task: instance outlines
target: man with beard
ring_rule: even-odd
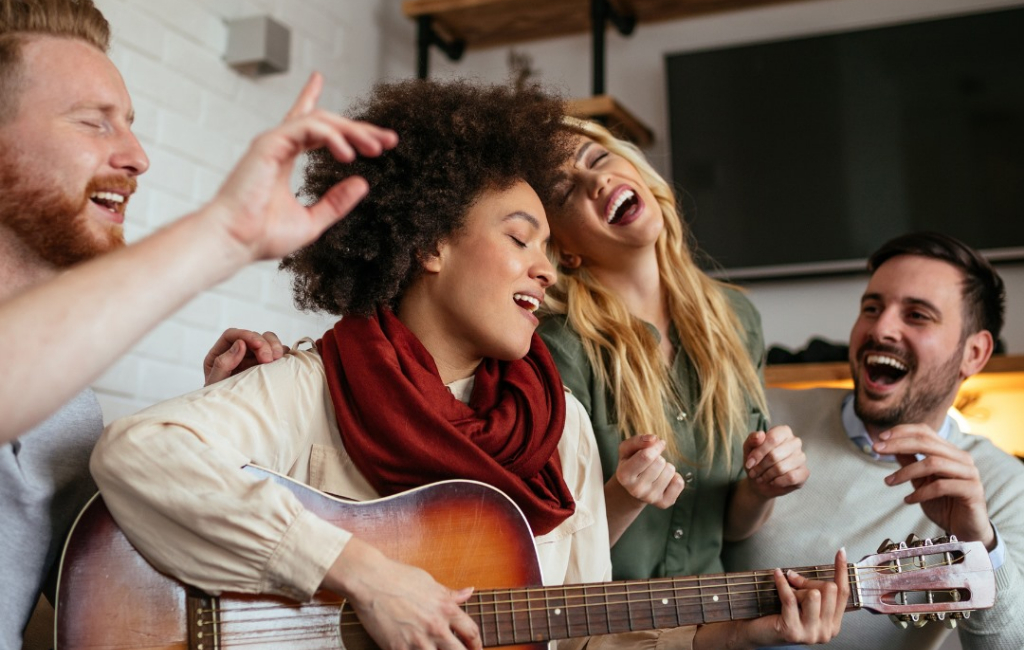
[[[977,252],[951,237],[933,233],[914,233],[888,241],[869,260],[870,280],[851,334],[849,358],[855,389],[774,390],[768,394],[773,419],[791,425],[801,436],[812,475],[805,488],[778,503],[772,518],[754,537],[726,547],[725,562],[728,571],[816,562],[828,548],[845,545],[852,560],[873,553],[886,537],[955,535],[960,541],[983,541],[995,568],[996,606],[959,622],[958,633],[964,649],[1016,650],[1024,647],[1024,620],[1019,616],[1024,600],[1024,469],[1018,460],[994,447],[987,439],[963,433],[948,412],[963,381],[981,370],[988,361],[1003,324],[1004,288],[998,274]],[[938,647],[949,630],[937,621],[922,628],[898,629],[885,616],[858,615],[846,617],[841,632],[828,647],[920,650]]]
[[[366,181],[354,176],[333,187],[315,206],[298,204],[288,182],[297,156],[307,149],[325,147],[344,163],[359,155],[376,155],[398,142],[395,133],[315,109],[323,81],[314,75],[281,125],[258,137],[210,203],[134,246],[123,248],[124,209],[149,161],[131,131],[132,105],[121,76],[106,55],[110,26],[90,0],[0,0],[0,339],[6,343],[0,398],[0,585],[0,650],[21,648],[23,630],[74,516],[96,489],[88,473],[89,454],[102,429],[102,415],[93,393],[81,390],[150,328],[200,291],[223,280],[251,261],[281,257],[308,243],[355,205],[367,191]]]

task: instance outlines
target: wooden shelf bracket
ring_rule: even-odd
[[[606,52],[605,33],[606,25],[609,21],[623,37],[631,35],[637,23],[636,17],[618,12],[609,0],[591,0],[592,54],[592,95],[596,96],[605,94],[605,64]]]
[[[437,47],[451,60],[458,62],[465,50],[465,42],[461,40],[448,41],[439,36],[433,27],[431,15],[427,14],[417,17],[417,78],[426,79],[429,73],[429,49],[432,44]]]

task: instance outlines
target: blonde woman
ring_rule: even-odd
[[[616,138],[598,124],[567,119],[565,124],[574,135],[574,153],[563,166],[563,177],[545,201],[552,232],[552,252],[560,275],[544,306],[548,315],[538,331],[549,346],[564,381],[590,414],[600,448],[610,526],[614,576],[622,579],[720,572],[723,539],[742,539],[753,533],[770,515],[773,499],[800,487],[809,475],[799,439],[785,426],[766,430],[767,414],[761,375],[764,353],[759,314],[739,289],[708,277],[695,265],[673,192],[635,147]]]

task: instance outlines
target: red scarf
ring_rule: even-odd
[[[383,496],[442,480],[471,479],[489,484],[508,494],[523,511],[535,535],[547,533],[572,514],[576,505],[563,479],[557,448],[565,422],[565,400],[561,380],[548,350],[534,333],[530,352],[524,359],[508,362],[485,359],[477,370],[469,405],[457,400],[442,382],[432,357],[412,332],[389,311],[382,309],[374,317],[345,316],[317,342],[345,449],[368,482]]]

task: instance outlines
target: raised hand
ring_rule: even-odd
[[[619,448],[619,460],[615,474],[615,480],[635,499],[645,504],[650,504],[663,509],[673,505],[685,486],[685,482],[678,474],[673,464],[669,463],[662,455],[665,448],[665,442],[650,434],[628,438],[621,442]]]
[[[619,459],[615,473],[605,485],[605,498],[610,538],[610,543],[614,545],[647,504],[666,509],[673,505],[685,486],[684,480],[677,473],[675,467],[662,456],[666,443],[653,435],[646,434],[629,438],[621,442],[619,448]]]
[[[307,207],[299,203],[290,186],[290,179],[297,156],[308,150],[326,146],[339,161],[350,162],[358,155],[376,156],[397,144],[398,138],[393,131],[362,122],[350,120],[315,107],[323,85],[322,76],[314,72],[281,125],[258,136],[229,176],[213,200],[204,208],[251,259],[269,259],[281,257],[314,240],[328,227],[349,212],[368,191],[366,180],[356,176],[344,179],[327,192],[316,204]]]
[[[970,454],[938,436],[930,427],[924,424],[902,424],[880,434],[880,441],[873,446],[877,453],[895,455],[902,468],[885,478],[890,487],[910,482],[915,490],[903,499],[908,504],[920,504],[926,516],[944,530],[954,534],[963,541],[982,541],[990,551],[995,547],[996,540],[988,514],[983,485],[978,471]]]
[[[752,432],[743,444],[744,464],[751,489],[763,498],[773,498],[787,494],[803,486],[810,474],[800,439],[794,435],[790,427],[783,425],[774,427],[765,432]]]
[[[256,365],[272,362],[280,358],[289,351],[289,347],[282,344],[276,334],[270,331],[260,334],[254,331],[236,328],[230,328],[224,331],[205,357],[203,364],[206,387]]]

